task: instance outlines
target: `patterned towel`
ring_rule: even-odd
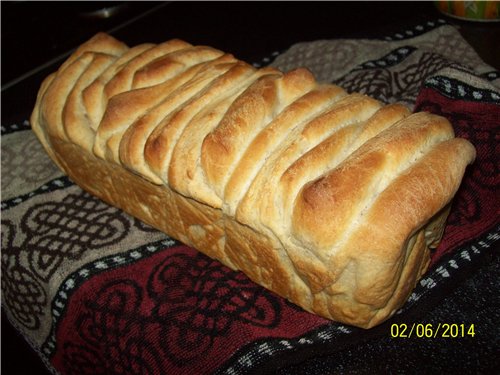
[[[366,93],[387,103],[402,102],[417,111],[428,111],[445,116],[451,121],[458,136],[469,139],[477,148],[477,160],[468,170],[453,205],[442,243],[432,255],[431,267],[400,311],[389,321],[371,330],[364,330],[328,321],[308,313],[250,281],[245,275],[233,271],[155,230],[84,192],[60,172],[48,158],[31,131],[29,122],[2,125],[2,266],[2,304],[9,319],[38,353],[52,372],[63,374],[238,374],[274,372],[281,368],[320,357],[324,358],[377,337],[388,337],[392,326],[405,322],[424,322],[429,308],[448,295],[453,286],[480,265],[486,254],[491,254],[499,238],[499,197],[500,73],[482,62],[454,28],[439,20],[419,25],[382,40],[325,40],[296,44],[283,53],[276,52],[255,65],[269,64],[285,70],[306,65],[321,81],[336,83],[348,90]],[[497,351],[499,346],[491,345],[486,350]],[[484,332],[483,341],[493,337]]]

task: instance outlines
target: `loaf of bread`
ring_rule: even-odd
[[[285,73],[269,67],[260,70],[216,49],[175,40],[159,44],[143,44],[130,48],[108,35],[100,33],[79,47],[41,86],[31,120],[33,130],[55,163],[85,190],[235,270],[241,270],[255,282],[319,316],[368,329],[386,320],[404,303],[429,264],[430,250],[441,238],[450,203],[461,182],[466,167],[476,156],[471,143],[455,137],[447,119],[426,113],[411,114],[402,104],[385,105],[360,93],[349,94],[335,85],[318,83],[306,68]]]

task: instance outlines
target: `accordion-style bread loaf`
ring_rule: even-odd
[[[468,141],[456,138],[447,119],[427,113],[412,114],[400,104],[385,105],[360,93],[349,94],[338,86],[317,83],[309,71],[300,69],[285,73],[272,68],[257,69],[219,50],[175,40],[156,45],[148,43],[131,48],[101,32],[78,48],[65,63],[42,83],[31,119],[32,128],[53,160],[80,186],[96,196],[235,269],[241,270],[257,283],[322,317],[369,329],[390,317],[404,303],[429,264],[430,249],[439,243],[451,201],[460,184],[467,165],[475,159],[475,150]]]

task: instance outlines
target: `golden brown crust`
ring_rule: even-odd
[[[139,96],[144,91],[150,91],[149,97],[150,101],[146,101],[150,107],[149,111],[144,111],[131,119],[131,126],[123,127],[121,133],[122,135],[118,151],[120,160],[126,167],[156,183],[161,183],[161,178],[151,168],[148,161],[157,156],[152,153],[149,139],[157,127],[166,123],[177,109],[197,94],[200,88],[207,84],[207,80],[214,77],[210,76],[207,77],[206,70],[211,70],[213,65],[222,65],[224,69],[228,69],[235,64],[233,56],[225,55],[212,60],[197,63],[175,77],[161,84],[130,93],[137,92]],[[121,134],[114,134],[115,138]]]
[[[179,40],[128,47],[108,35],[98,34],[75,51],[59,70],[43,81],[31,119],[34,131],[53,160],[76,182],[94,195],[235,269],[240,269],[258,283],[316,314],[367,329],[387,319],[402,305],[429,264],[429,248],[439,243],[452,198],[459,187],[465,168],[475,157],[474,148],[465,140],[455,138],[450,124],[444,118],[426,113],[411,114],[402,105],[385,105],[362,94],[349,94],[335,85],[319,85],[305,68],[285,73],[269,68],[257,69],[211,47],[196,47]]]
[[[229,63],[212,64],[204,69],[183,87],[181,92],[175,94],[174,100],[178,103],[171,108],[154,128],[148,137],[144,147],[144,151],[145,159],[149,167],[154,174],[163,181],[167,179],[166,167],[176,140],[180,135],[187,122],[200,108],[204,104],[204,100],[208,98],[219,90],[220,77],[232,69],[237,62],[227,62]],[[192,108],[191,112],[186,108]],[[181,97],[182,103],[178,102]]]
[[[380,103],[373,99],[357,94],[345,96],[341,92],[335,95],[333,103],[326,109],[310,120],[294,129],[290,135],[274,151],[256,176],[236,209],[236,219],[244,223],[256,226],[263,231],[267,228],[273,228],[278,233],[283,233],[283,225],[289,226],[288,222],[284,223],[285,216],[281,213],[283,202],[279,197],[280,190],[277,188],[281,177],[289,167],[306,153],[330,136],[346,126],[356,123],[360,123],[366,120],[381,107]],[[316,170],[312,165],[311,170]]]
[[[266,163],[272,155],[277,153],[279,146],[296,127],[306,123],[311,119],[345,94],[343,90],[335,86],[329,85],[315,87],[288,106],[257,134],[243,154],[225,186],[224,195],[225,210],[230,215],[234,215],[241,200],[250,187],[258,173],[265,168]]]
[[[294,200],[298,193],[298,190],[307,182],[313,180],[336,167],[339,164],[349,155],[367,141],[410,114],[409,110],[405,107],[401,105],[393,104],[381,108],[362,124],[354,124],[343,127],[310,150],[288,167],[281,177],[279,186],[282,194],[281,200],[284,205],[284,212],[287,217],[291,217]]]
[[[115,56],[116,57],[120,56],[126,52],[129,48],[123,43],[105,33],[99,32],[94,36],[86,42],[79,46],[76,51],[72,53],[70,57],[62,64],[59,70],[60,71],[64,70],[67,66],[71,64],[82,55],[88,52],[97,53],[102,53]]]
[[[110,98],[97,132],[94,151],[98,156],[107,158],[116,162],[120,162],[119,151],[120,143],[124,132],[128,130],[135,121],[153,111],[164,116],[168,113],[164,106],[169,105],[173,109],[179,105],[179,100],[184,97],[186,91],[179,93],[184,85],[189,85],[190,80],[200,72],[216,62],[222,53],[209,49],[197,50],[197,58],[186,59],[186,54],[191,55],[193,47],[189,49],[167,54],[170,58],[169,65],[176,74],[172,76],[172,70],[164,78],[164,82],[147,87],[133,89],[117,94]],[[191,88],[190,94],[197,92],[197,88]],[[231,56],[225,56],[223,60],[232,60]],[[161,106],[161,110],[156,107]]]
[[[141,71],[145,67],[156,59],[174,52],[180,50],[190,47],[190,44],[176,39],[175,39],[156,45],[154,45],[137,55],[122,66],[110,80],[106,84],[104,88],[104,93],[106,97],[110,98],[120,93],[136,88],[134,85],[134,77],[137,71]],[[167,71],[167,78],[170,73],[171,72]]]
[[[214,187],[218,196],[223,197],[222,188],[233,164],[233,160],[251,138],[252,134],[258,132],[271,116],[275,109],[278,97],[277,92],[278,88],[277,81],[281,76],[278,71],[276,74],[270,74],[260,78],[235,100],[215,129],[205,137],[202,145],[201,162],[208,180]]]
[[[341,163],[318,180],[308,184],[299,195],[292,220],[295,233],[304,242],[313,244],[314,248],[321,249],[331,248],[345,235],[347,228],[357,221],[360,215],[364,215],[366,210],[380,199],[379,195],[401,173],[412,165],[433,146],[453,137],[453,131],[448,121],[444,118],[424,113],[409,116],[365,143]],[[406,189],[413,189],[410,184]]]
[[[115,56],[101,53],[95,53],[91,62],[83,74],[79,77],[67,98],[62,115],[64,128],[69,140],[79,145],[89,152],[92,152],[95,136],[95,132],[90,123],[89,119],[86,115],[86,109],[83,100],[82,91],[90,84],[115,60]]]
[[[83,101],[87,111],[87,115],[90,120],[93,129],[97,130],[108,102],[108,98],[105,94],[105,89],[106,85],[115,75],[125,65],[131,60],[148,49],[152,47],[152,44],[144,44],[135,46],[127,50],[121,55],[100,75],[89,85],[82,92]]]
[[[213,207],[221,208],[222,204],[222,199],[216,195],[207,181],[203,170],[199,161],[202,144],[207,135],[219,124],[233,102],[242,92],[247,87],[261,77],[273,73],[271,69],[263,69],[257,70],[246,64],[237,64],[221,77],[224,81],[232,81],[231,88],[210,103],[204,106],[202,110],[198,112],[186,126],[175,145],[169,165],[168,176],[168,183],[176,191],[187,196],[195,196]]]

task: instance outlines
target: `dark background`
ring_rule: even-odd
[[[146,42],[157,43],[176,37],[194,44],[205,44],[233,53],[236,57],[251,63],[259,60],[275,51],[282,51],[297,42],[321,39],[348,38],[381,38],[430,19],[444,18],[458,27],[465,38],[478,52],[485,62],[500,70],[499,23],[483,23],[460,21],[444,16],[435,9],[432,2],[217,2],[51,2],[1,1],[2,15],[2,73],[1,78],[2,100],[2,122],[9,122],[16,115],[24,115],[31,110],[41,81],[61,64],[73,49],[99,31],[105,31],[130,45]]]
[[[146,42],[158,43],[173,38],[183,39],[193,44],[205,44],[232,53],[237,57],[250,63],[258,61],[276,51],[284,51],[294,43],[320,39],[351,38],[382,38],[422,22],[442,18],[458,27],[465,39],[471,44],[486,63],[500,70],[500,30],[499,23],[478,23],[454,20],[439,13],[430,2],[208,2],[48,2],[2,1],[1,64],[2,123],[21,121],[29,117],[41,81],[61,64],[73,49],[99,31],[105,31],[130,45]],[[2,374],[43,374],[47,373],[37,356],[10,325],[2,312]],[[461,284],[447,302],[454,303],[461,297],[469,306],[472,315],[476,306],[468,291],[473,283],[486,288],[494,283],[487,272],[478,272],[468,283]],[[404,343],[406,350],[418,350],[422,343]],[[357,348],[347,354],[353,356],[364,348]],[[492,297],[496,291],[492,288]]]

